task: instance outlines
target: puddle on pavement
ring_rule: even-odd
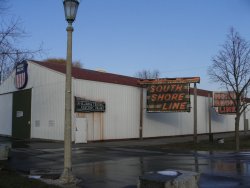
[[[96,187],[100,186],[105,187],[125,187],[132,184],[136,185],[139,176],[147,172],[163,170],[170,169],[194,171],[200,172],[201,174],[205,174],[211,178],[201,178],[201,187],[207,187],[203,185],[211,183],[216,184],[216,182],[222,185],[248,185],[248,181],[242,180],[243,176],[250,176],[250,161],[244,159],[246,153],[243,155],[231,155],[230,159],[224,160],[214,158],[211,156],[206,158],[194,156],[190,156],[181,155],[183,156],[171,155],[157,156],[141,157],[131,158],[113,161],[95,162],[93,163],[83,164],[74,168],[74,172],[78,177],[82,179],[85,185],[89,185],[89,187]]]
[[[107,149],[98,150],[94,148],[83,149],[73,149],[73,172],[79,179],[83,180],[81,185],[88,187],[100,187],[104,188],[117,187],[129,187],[137,184],[138,178],[140,176],[147,172],[154,171],[163,171],[167,169],[194,171],[202,173],[200,183],[201,187],[217,187],[213,185],[242,185],[246,187],[250,185],[248,178],[250,175],[250,152],[243,152],[239,153],[229,152],[199,152],[179,153],[181,152],[171,153],[143,152],[143,150],[138,150],[118,149],[107,150]],[[63,165],[63,152],[56,147],[50,148],[46,148],[40,143],[32,144],[35,146],[30,149],[29,142],[13,141],[12,144],[12,148],[25,148],[23,149],[17,149],[16,156],[11,159],[10,162],[16,169],[23,170],[38,169],[49,167],[53,169],[57,169],[61,172]],[[50,176],[52,178],[61,173],[52,173],[44,172],[43,174]],[[34,148],[41,148],[38,150],[34,150]]]

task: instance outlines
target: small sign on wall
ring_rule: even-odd
[[[79,97],[75,97],[75,112],[89,113],[92,112],[105,112],[105,103],[103,102],[92,101],[84,99]]]
[[[216,111],[220,114],[235,114],[236,112],[236,105],[235,107],[236,99],[236,94],[233,92],[214,92],[213,95],[213,105],[216,109]]]
[[[16,69],[15,79],[15,83],[14,83],[16,88],[18,89],[22,89],[26,87],[28,80],[28,70],[27,72],[28,65],[27,61],[23,61],[17,64],[15,69]]]
[[[23,111],[16,111],[16,117],[18,118],[23,117]]]

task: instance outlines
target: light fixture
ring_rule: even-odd
[[[64,3],[65,19],[68,21],[66,22],[73,23],[76,17],[77,11],[79,5],[79,1],[77,0],[64,0],[63,5]]]

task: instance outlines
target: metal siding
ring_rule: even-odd
[[[175,113],[146,113],[145,111],[143,122],[144,122],[143,127],[143,136],[146,137],[168,136],[187,134],[191,134],[189,127],[190,127],[190,123],[186,118],[184,122],[183,120],[183,116],[187,116],[185,117],[187,118],[191,117],[185,114],[188,114],[183,112]],[[182,125],[185,124],[185,126]]]
[[[91,113],[86,115],[88,119],[88,140],[112,139],[138,138],[139,134],[139,125],[140,89],[135,87],[115,84],[105,83],[93,81],[82,80],[74,79],[74,96],[85,98],[89,100],[98,101],[104,101],[106,105],[106,112],[102,113],[102,117],[96,113]],[[94,128],[98,132],[92,137]]]
[[[193,134],[193,126],[194,128],[193,119],[193,108],[191,108],[191,112],[182,113],[178,114],[180,115],[180,129],[178,130],[178,134],[181,135],[189,134]],[[191,103],[193,103],[193,98],[191,95]],[[199,101],[198,97],[197,96],[197,101]],[[190,105],[193,106],[193,104]],[[198,119],[199,121],[199,118]]]
[[[0,94],[14,92],[19,90],[15,87],[14,81],[15,83],[15,69],[14,69],[10,76],[1,84],[0,90]],[[31,64],[30,65],[30,61],[28,61],[28,81],[26,87],[23,89],[29,89],[33,86],[33,82],[35,80],[31,77],[34,75],[31,73],[33,72],[32,67],[35,65]]]
[[[176,113],[147,113],[145,109],[146,107],[146,102],[145,98],[146,96],[146,92],[144,88],[144,97],[143,128],[143,137],[147,137],[170,136],[179,135],[193,134],[193,95],[191,95],[191,102],[192,108],[190,113],[182,113],[184,112]],[[198,96],[197,99],[198,105],[197,103],[198,111],[197,110],[198,133],[200,134],[209,132],[208,123],[209,119],[208,118],[208,98],[206,97]],[[234,115],[219,115],[212,109],[212,132],[219,132],[234,131]],[[240,126],[240,130],[243,130],[243,122],[241,117]]]
[[[204,133],[208,133],[209,131],[209,122],[208,124],[209,118],[209,113],[208,102],[209,102],[207,97],[203,97],[199,96],[197,98],[197,133],[199,134]]]
[[[248,108],[246,112],[246,117],[249,120],[249,124],[250,124],[250,106]],[[250,125],[249,125],[250,126]]]
[[[0,134],[2,135],[6,135],[11,136],[12,132],[12,99],[13,95],[11,94],[6,94],[4,95],[0,95],[0,105]]]
[[[180,122],[179,124],[180,120],[181,122],[180,113],[147,113],[146,110],[146,89],[144,89],[143,96],[143,110],[144,108],[143,115],[143,137],[149,137],[166,136],[177,135],[180,129]]]
[[[80,115],[88,118],[88,140],[139,138],[140,108],[140,88],[129,86],[93,81],[73,79],[73,92],[72,97],[76,96],[96,101],[104,101],[106,104],[106,111],[103,113],[94,113]],[[64,100],[65,76],[60,73],[29,62],[28,70],[29,78],[28,83],[25,89],[32,88],[31,137],[36,138],[63,140],[64,124]],[[146,91],[144,88],[143,133],[143,137],[171,136],[178,135],[193,134],[193,108],[190,113],[180,112],[182,113],[146,113]],[[0,134],[11,135],[12,113],[12,94],[0,95],[0,103],[4,104],[4,109],[0,107]],[[212,132],[219,132],[234,131],[234,115],[219,115],[212,109]],[[198,96],[198,133],[208,133],[208,101],[207,97]],[[14,85],[14,71],[11,76],[0,86],[0,94],[8,93],[17,91]],[[75,126],[73,117],[72,140],[74,140]],[[241,117],[240,130],[243,130],[243,117]],[[191,96],[191,103],[193,107],[193,97]],[[248,112],[246,117],[250,118],[250,112]],[[74,109],[74,101],[71,108]],[[72,116],[76,117],[73,111]]]
[[[235,115],[220,115],[215,112],[215,110],[213,110],[212,115],[212,132],[221,132],[234,131],[235,129]],[[240,130],[243,130],[243,125],[242,118],[241,116],[240,126]]]
[[[249,119],[250,117],[250,112],[249,114],[250,111],[246,111],[246,119]]]
[[[33,138],[38,138],[59,140],[63,140],[64,136],[64,97],[65,79],[64,75],[58,73],[45,68],[35,64],[29,64],[32,69],[30,76],[33,88],[32,89],[32,112],[31,125],[32,123],[31,136]]]
[[[15,87],[14,82],[15,72],[13,72],[1,85],[0,90],[0,94],[9,93],[14,91],[18,91],[17,90]]]

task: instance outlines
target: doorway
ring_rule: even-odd
[[[31,126],[31,89],[27,90],[24,90],[16,92],[13,93],[13,97],[12,124],[12,137],[17,138],[24,139],[28,139],[30,138]]]

